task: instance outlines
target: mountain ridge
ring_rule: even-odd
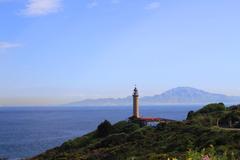
[[[218,102],[229,103],[229,104],[234,103],[240,103],[240,96],[229,96],[222,94],[213,93],[198,89],[190,87],[177,87],[172,89],[171,89],[164,92],[160,94],[158,94],[151,96],[145,96],[140,98],[139,100],[141,105],[151,105],[172,104],[199,104],[214,103]],[[121,98],[109,98],[91,99],[87,99],[80,101],[70,103],[66,105],[75,106],[113,106],[128,105],[132,105],[132,100],[131,96],[127,96],[129,97]]]

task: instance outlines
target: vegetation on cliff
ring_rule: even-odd
[[[210,104],[205,106],[199,110],[195,112],[191,111],[188,114],[187,119],[189,122],[203,126],[207,126],[209,127],[216,126],[224,128],[240,128],[240,105],[236,105],[228,107],[224,107],[226,106],[222,103],[217,103],[219,104]]]
[[[112,125],[107,121],[105,121],[98,126],[97,130],[84,136],[66,142],[62,145],[33,158],[30,160],[104,160],[148,160],[146,159],[153,160],[157,159],[164,160],[171,159],[186,160],[184,159],[200,160],[208,158],[212,160],[233,160],[240,156],[240,131],[233,129],[220,128],[225,126],[225,123],[229,124],[229,118],[232,122],[233,126],[238,126],[239,107],[238,106],[226,108],[223,103],[208,105],[195,112],[189,112],[187,119],[187,121],[179,122],[172,122],[165,124],[159,124],[154,127],[146,126],[142,127],[137,123],[122,121]],[[222,124],[218,126],[217,124]]]

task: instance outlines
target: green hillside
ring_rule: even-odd
[[[236,128],[225,128],[228,127],[239,127],[239,116],[240,111],[238,106],[226,107],[221,103],[219,104],[210,104],[195,112],[189,112],[188,116],[186,121],[178,122],[172,122],[165,124],[159,124],[155,127],[145,126],[140,127],[138,123],[123,121],[111,125],[107,120],[100,124],[96,130],[84,136],[66,142],[62,145],[33,158],[30,160],[136,160],[163,160],[167,159],[190,160],[202,160],[203,157],[211,157],[211,160],[233,160],[240,156],[240,131]]]

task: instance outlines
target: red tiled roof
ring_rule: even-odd
[[[176,120],[167,119],[163,118],[159,118],[147,117],[140,117],[139,120],[146,121],[151,121],[149,122],[154,121],[152,122],[157,121],[170,121],[168,122],[172,121],[172,122]]]
[[[163,119],[159,118],[150,118],[146,117],[142,117],[138,119],[141,119],[139,120],[148,121],[159,121]]]

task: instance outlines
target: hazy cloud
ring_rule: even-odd
[[[147,10],[155,10],[160,8],[160,2],[151,2],[153,3],[149,3],[145,8]]]
[[[0,49],[16,48],[21,46],[21,45],[16,43],[12,43],[4,42],[0,42]]]
[[[37,16],[46,15],[51,13],[55,13],[59,11],[61,8],[61,0],[28,0],[28,2],[25,9],[21,12],[25,15],[30,16]]]

